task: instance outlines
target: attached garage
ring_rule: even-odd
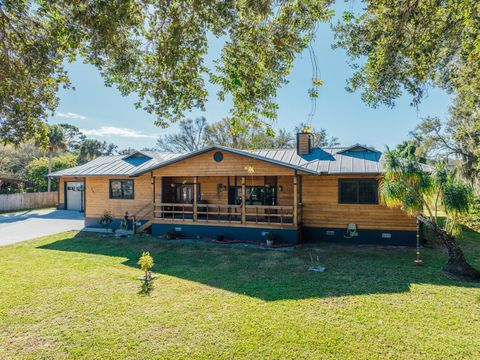
[[[78,181],[65,181],[65,209],[69,210],[84,211],[84,182]]]

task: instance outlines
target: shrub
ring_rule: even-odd
[[[141,267],[140,268],[144,273],[144,280],[151,280],[152,277],[150,271],[153,267],[154,265],[154,261],[152,257],[149,252],[143,251],[141,256],[139,259],[137,264]]]
[[[101,218],[100,223],[106,230],[107,233],[113,220],[112,214],[107,210],[105,210]]]
[[[463,224],[475,230],[479,231],[480,229],[480,196],[476,196],[474,200],[470,207],[469,212],[465,217]]]
[[[165,233],[164,238],[167,240],[171,240],[175,239],[177,235],[175,230],[171,229],[173,230],[169,230]]]
[[[26,170],[27,180],[32,183],[36,191],[47,191],[47,179],[45,176],[48,172],[48,157],[43,157],[41,158],[32,160],[27,166]],[[72,154],[64,154],[57,157],[52,158],[52,171],[56,171],[76,166],[77,164],[76,156]],[[52,184],[52,191],[56,191],[59,183],[55,180]]]

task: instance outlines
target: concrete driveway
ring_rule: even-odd
[[[69,230],[81,230],[84,226],[84,219],[83,214],[77,211],[55,210],[33,210],[29,211],[0,215],[0,246],[44,236],[50,235]]]

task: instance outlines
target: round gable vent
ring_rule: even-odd
[[[221,162],[223,159],[223,153],[219,151],[218,151],[214,153],[213,157],[216,162]]]

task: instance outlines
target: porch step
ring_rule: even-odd
[[[136,233],[140,233],[148,229],[152,224],[153,223],[152,220],[150,220],[146,222],[136,229]]]

